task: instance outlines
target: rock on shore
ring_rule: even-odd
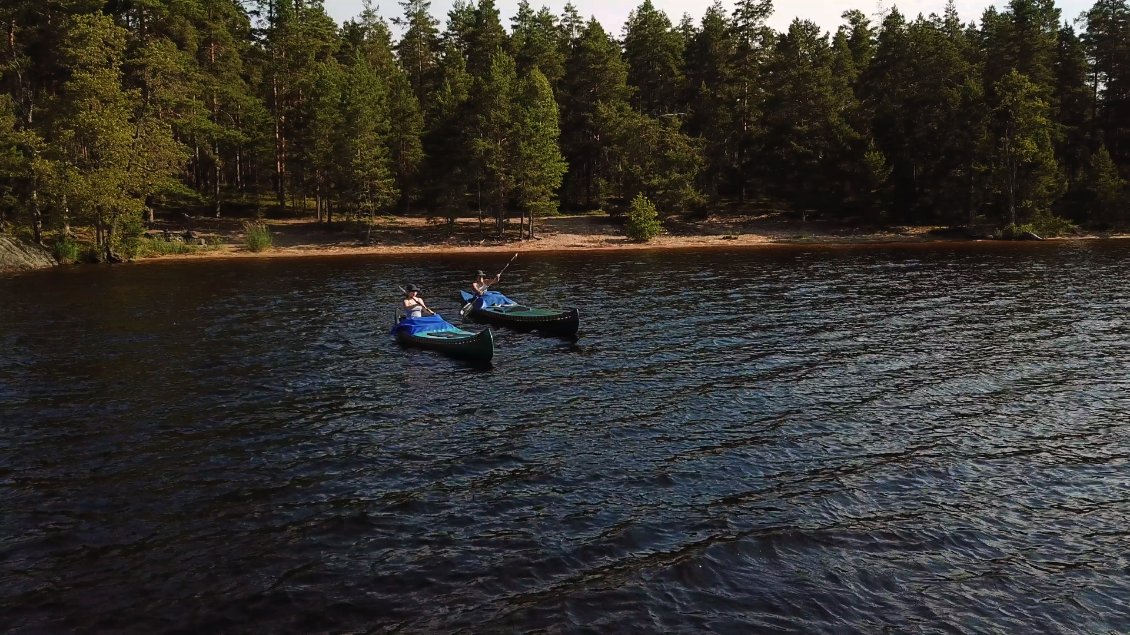
[[[48,251],[38,246],[23,242],[13,237],[0,235],[0,271],[13,271],[45,268],[58,264]]]

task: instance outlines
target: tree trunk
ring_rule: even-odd
[[[1016,171],[1014,167],[1009,167],[1009,173],[1008,196],[1008,202],[1010,223],[1014,225],[1016,224],[1016,206],[1015,201],[1016,179]]]
[[[33,221],[33,234],[35,242],[40,246],[44,246],[43,237],[43,225],[41,209],[39,203],[37,179],[32,179],[31,202]],[[3,224],[3,217],[0,215],[0,228]]]
[[[212,141],[213,163],[213,183],[212,191],[213,195],[214,213],[216,218],[220,218],[222,205],[220,195],[221,167],[219,143],[214,137]],[[212,116],[212,124],[218,127],[220,123],[219,102],[215,90],[212,90],[211,98]],[[209,44],[209,62],[214,69],[216,62],[216,43],[214,37]]]
[[[216,218],[220,218],[222,209],[221,190],[220,186],[222,169],[219,159],[219,150],[218,144],[213,146],[214,156],[213,181],[212,190],[214,205],[213,211]]]
[[[322,192],[322,187],[320,170],[316,170],[315,175],[315,181],[316,185],[315,190],[316,217],[318,224],[322,222],[323,199]]]
[[[71,237],[71,229],[69,223],[69,206],[66,192],[62,193],[61,208],[61,216],[63,235],[67,237]]]
[[[276,163],[276,193],[279,206],[285,208],[286,204],[285,178],[286,174],[285,166],[286,160],[286,145],[283,130],[285,119],[278,102],[279,94],[277,78],[272,78],[272,89],[275,111]]]

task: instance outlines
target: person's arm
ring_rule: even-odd
[[[421,307],[424,314],[429,315],[435,315],[435,312],[428,308],[425,303],[421,299],[417,298],[417,304]]]

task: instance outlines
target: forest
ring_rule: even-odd
[[[499,225],[514,215],[532,221],[565,210],[620,210],[641,194],[663,213],[712,213],[769,208],[851,222],[1024,227],[1053,235],[1076,227],[1125,228],[1130,216],[1130,5],[1127,0],[1099,0],[1081,16],[1064,16],[1051,0],[1015,0],[963,24],[952,1],[941,15],[906,16],[894,8],[877,17],[849,10],[834,33],[800,19],[780,33],[765,24],[774,11],[771,0],[740,0],[730,9],[717,2],[698,17],[672,18],[644,0],[616,33],[567,4],[560,15],[523,1],[507,26],[492,0],[457,1],[441,23],[426,0],[404,0],[391,26],[369,5],[356,19],[338,26],[319,0],[7,0],[0,8],[0,229],[48,245],[81,237],[105,260],[122,259],[156,214],[306,214],[322,223],[419,212],[445,219],[479,213]]]

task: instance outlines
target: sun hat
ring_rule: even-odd
[[[406,294],[408,292],[420,292],[421,290],[419,287],[413,284],[407,284],[404,289],[405,289]]]
[[[478,270],[476,274],[476,277],[486,277],[486,273],[482,270]]]

